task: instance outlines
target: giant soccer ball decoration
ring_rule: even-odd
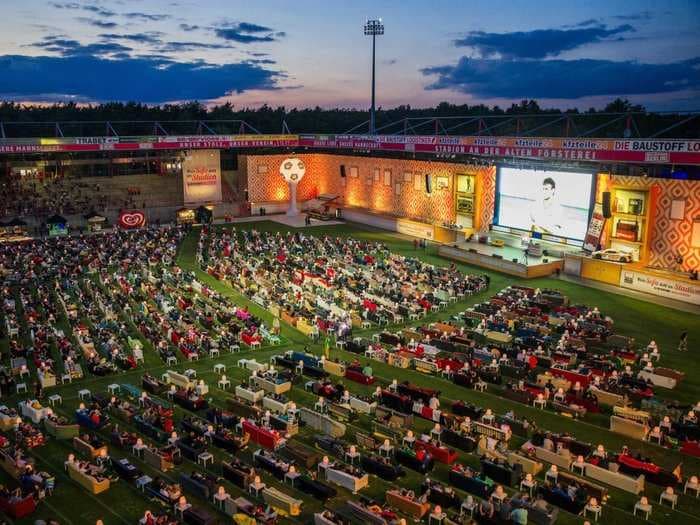
[[[287,158],[282,163],[280,167],[280,173],[284,178],[286,182],[295,184],[300,182],[305,173],[305,166],[302,160],[295,158]]]
[[[296,189],[298,184],[305,174],[305,166],[302,160],[295,158],[287,158],[280,164],[280,173],[285,180],[289,184],[290,190],[290,204],[287,213],[288,216],[293,216],[298,215],[299,211],[297,207],[296,198]]]

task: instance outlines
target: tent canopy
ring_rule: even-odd
[[[47,224],[67,224],[68,221],[63,217],[57,214],[50,216],[46,221]]]
[[[91,222],[98,222],[106,220],[106,218],[93,210],[93,211],[84,216],[86,220],[90,221]]]

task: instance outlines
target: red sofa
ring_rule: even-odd
[[[373,376],[365,376],[362,371],[362,367],[347,367],[346,370],[345,377],[350,380],[366,385],[370,385],[374,383],[375,379]]]
[[[36,503],[32,495],[29,495],[20,500],[12,502],[8,499],[0,498],[0,511],[14,519],[20,519],[33,513],[36,508]]]
[[[283,441],[282,437],[275,431],[262,428],[251,422],[246,420],[244,421],[242,426],[244,433],[248,433],[250,436],[250,440],[260,445],[265,448],[273,450],[277,449]]]
[[[426,450],[438,461],[445,464],[450,465],[457,460],[457,452],[453,449],[443,446],[439,446],[419,440],[416,440],[414,444],[414,450]]]

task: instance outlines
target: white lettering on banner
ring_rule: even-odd
[[[552,142],[548,140],[534,139],[515,139],[515,146],[528,147],[552,147]]]
[[[605,149],[605,143],[603,142],[591,140],[566,139],[562,141],[562,147],[565,149],[589,149],[594,150]]]
[[[75,144],[82,145],[91,144],[111,144],[118,143],[120,139],[117,137],[78,137],[73,139]]]
[[[495,138],[483,138],[479,137],[474,139],[474,143],[475,145],[486,146],[495,146],[499,145],[499,139]]]
[[[669,162],[669,157],[670,159],[669,153],[661,152],[663,153],[649,152],[645,152],[645,162],[654,162],[658,163]]]
[[[700,284],[693,284],[685,281],[662,277],[623,269],[621,272],[620,283],[620,287],[636,290],[693,304],[700,305]]]
[[[655,152],[700,152],[700,141],[655,140],[626,140],[624,141],[615,141],[614,148],[617,151],[632,151]]]

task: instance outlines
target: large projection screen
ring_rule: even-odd
[[[494,223],[500,226],[582,241],[585,237],[590,214],[592,188],[595,175],[589,172],[576,172],[524,169],[508,167],[501,167],[498,172],[497,211]]]

